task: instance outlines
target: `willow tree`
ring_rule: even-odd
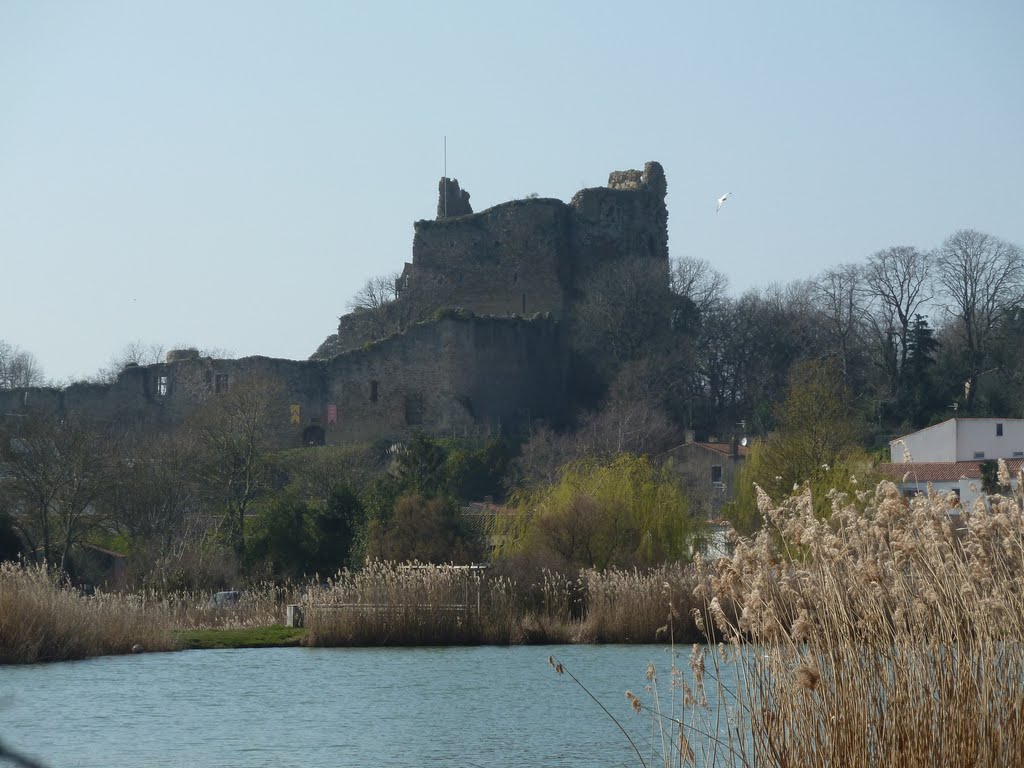
[[[666,468],[655,467],[647,458],[623,453],[607,463],[589,458],[563,466],[557,482],[517,493],[510,502],[517,513],[500,532],[499,555],[542,549],[553,554],[566,565],[604,567],[615,566],[647,566],[669,561],[687,561],[703,542],[705,525],[691,514],[678,477]]]

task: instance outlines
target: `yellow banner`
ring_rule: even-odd
[[[290,407],[290,416],[292,424],[297,424],[301,423],[301,406],[298,404],[291,404]]]

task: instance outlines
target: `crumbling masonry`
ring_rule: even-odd
[[[58,414],[75,413],[141,430],[167,430],[178,426],[210,398],[226,393],[243,380],[257,378],[278,382],[284,395],[279,410],[282,431],[292,445],[352,442],[381,438],[401,439],[417,429],[437,435],[522,431],[536,420],[558,421],[565,416],[568,355],[565,330],[585,276],[610,260],[653,259],[668,272],[666,181],[661,165],[653,162],[638,170],[611,173],[607,187],[580,190],[568,204],[554,199],[515,200],[472,214],[468,195],[455,180],[441,179],[437,220],[415,222],[412,259],[401,274],[399,299],[430,310],[430,318],[387,338],[354,342],[351,315],[341,318],[338,335],[325,346],[332,354],[305,361],[252,357],[225,361],[180,353],[157,365],[127,367],[112,385],[73,385],[63,389],[41,388],[0,392],[0,411],[6,418],[35,409]]]

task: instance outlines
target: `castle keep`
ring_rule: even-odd
[[[453,180],[441,179],[437,220],[416,222],[412,258],[401,274],[395,306],[412,305],[425,320],[410,323],[388,338],[367,338],[354,314],[341,318],[338,332],[308,361],[255,357],[219,360],[188,354],[169,355],[167,363],[126,367],[111,385],[78,384],[67,387],[0,391],[0,414],[8,418],[33,410],[60,415],[73,413],[143,431],[174,429],[211,398],[226,394],[243,381],[272,381],[282,397],[277,407],[284,442],[293,445],[353,442],[380,438],[402,439],[418,429],[434,435],[472,434],[484,431],[522,432],[535,420],[559,421],[567,414],[567,330],[583,279],[602,264],[614,260],[653,260],[668,273],[666,182],[661,165],[648,162],[643,171],[612,172],[607,187],[581,190],[567,203],[553,199],[518,199],[472,214],[468,194]]]
[[[578,294],[581,280],[604,262],[615,259],[656,259],[668,268],[667,210],[665,205],[666,183],[661,164],[650,162],[643,171],[613,172],[607,187],[579,190],[568,204],[555,199],[535,198],[505,202],[480,213],[415,222],[412,262],[406,264],[401,280],[402,289],[429,298],[435,306],[459,306],[480,315],[527,315],[547,312],[563,320]]]

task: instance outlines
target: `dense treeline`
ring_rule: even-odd
[[[688,558],[705,536],[706,499],[669,458],[687,428],[701,437],[757,436],[728,513],[742,531],[757,527],[755,482],[778,500],[800,484],[823,491],[871,482],[872,452],[892,434],[958,415],[1024,416],[1022,366],[1014,347],[1024,327],[1024,255],[1018,246],[965,229],[931,252],[903,246],[878,251],[861,264],[832,267],[815,278],[729,296],[727,278],[699,259],[676,259],[669,272],[612,264],[591,276],[570,318],[575,413],[569,427],[558,431],[539,425],[528,435],[474,442],[416,437],[404,442],[281,451],[272,419],[283,393],[273,381],[251,381],[212,401],[177,433],[144,439],[72,418],[57,422],[33,414],[0,422],[0,558],[27,555],[84,581],[101,579],[114,552],[127,556],[129,581],[169,589],[231,585],[241,577],[291,579],[361,566],[371,559],[469,563],[487,557],[493,543],[504,566],[567,571],[577,567],[642,566]],[[29,355],[1,344],[6,387],[42,376]],[[468,501],[506,502],[503,514],[463,514]],[[829,512],[824,492],[814,502],[822,515]]]
[[[800,361],[829,359],[876,437],[923,426],[950,415],[954,404],[960,415],[1022,415],[1022,366],[1015,349],[1024,326],[1024,254],[1020,247],[974,230],[961,230],[930,252],[900,245],[873,253],[864,263],[837,266],[807,280],[750,291],[736,297],[727,294],[727,279],[705,262],[681,258],[672,264],[671,323],[659,337],[654,332],[629,360],[645,360],[651,392],[675,424],[692,428],[699,434],[730,435],[741,422],[755,434],[766,435],[776,427],[772,408],[783,399],[789,371]],[[592,292],[586,303],[615,300],[609,283],[609,290]],[[619,376],[635,376],[635,370],[620,364]]]

